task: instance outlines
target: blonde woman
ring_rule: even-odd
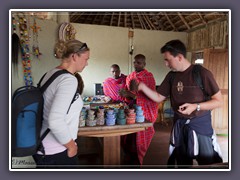
[[[78,80],[74,74],[82,71],[88,65],[89,53],[89,49],[86,43],[83,43],[77,40],[71,40],[66,42],[62,41],[57,42],[54,49],[56,58],[61,59],[61,64],[53,69],[48,71],[41,83],[42,86],[55,72],[64,69],[70,73],[62,74],[56,78],[43,94],[44,98],[44,115],[41,133],[44,133],[48,127],[51,130],[43,140],[43,146],[45,150],[45,156],[40,152],[33,156],[38,168],[74,168],[78,163],[77,153],[78,149],[75,139],[77,138],[78,125],[80,112],[83,106],[83,102],[80,94],[78,93],[75,97],[75,101],[71,104],[72,101],[79,83]]]

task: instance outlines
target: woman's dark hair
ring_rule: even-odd
[[[80,74],[79,73],[75,73],[75,77],[77,78],[78,82],[77,92],[79,92],[80,96],[82,94],[84,87],[84,83],[82,78]]]
[[[179,40],[172,40],[168,42],[161,48],[161,53],[164,53],[168,51],[172,55],[175,57],[179,54],[182,54],[186,59],[186,46]]]

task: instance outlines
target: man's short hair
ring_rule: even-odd
[[[175,58],[178,54],[182,54],[186,59],[186,47],[183,42],[182,42],[179,40],[172,40],[168,42],[161,48],[161,53],[170,52],[170,54],[174,56]]]
[[[110,68],[115,68],[119,70],[120,70],[120,69],[119,65],[115,64],[114,64],[110,66],[112,67]]]
[[[145,61],[146,59],[146,57],[142,54],[138,54],[133,58],[136,59],[141,59]]]

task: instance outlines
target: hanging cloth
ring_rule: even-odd
[[[20,47],[20,40],[17,34],[15,33],[13,33],[12,36],[12,61],[14,68],[16,71],[17,73],[18,58],[19,51]]]

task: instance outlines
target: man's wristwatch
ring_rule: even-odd
[[[201,104],[197,103],[197,107],[196,110],[199,111],[200,111],[200,105]]]

